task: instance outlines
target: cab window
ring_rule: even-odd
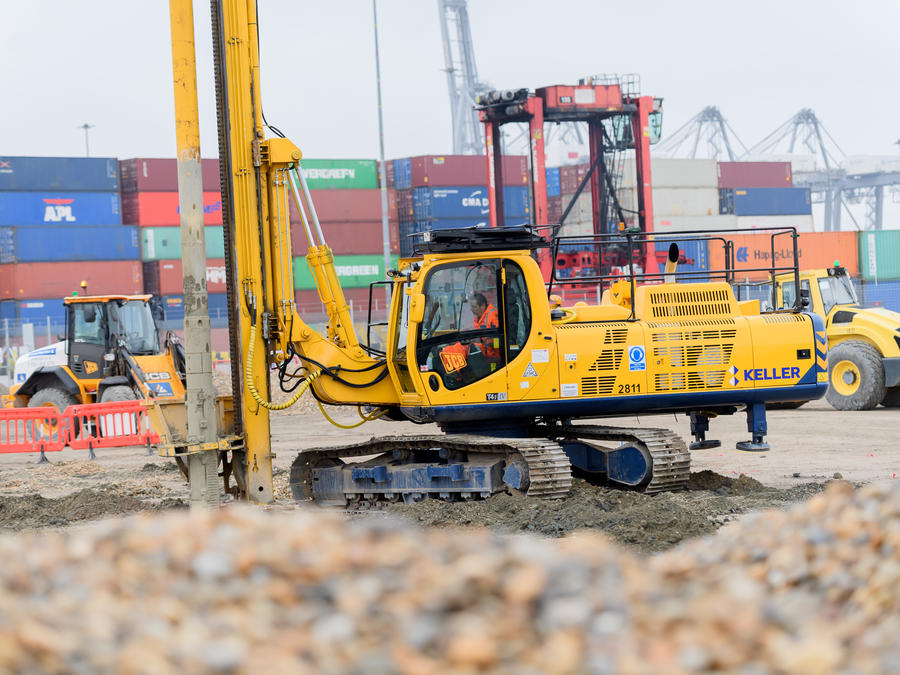
[[[438,372],[446,389],[455,390],[479,380],[505,366],[504,324],[501,320],[502,295],[501,288],[501,260],[476,260],[442,266],[432,271],[426,279],[423,289],[426,300],[425,311],[418,333],[416,359],[422,372]]]
[[[85,343],[101,345],[106,345],[106,332],[102,306],[97,303],[72,303],[69,308],[72,315],[73,335],[73,341],[77,343]]]
[[[796,294],[795,285],[793,281],[782,282],[782,304],[781,309],[793,309],[796,299]],[[809,281],[804,279],[801,283],[801,288],[811,300]],[[811,311],[813,307],[807,307],[806,310]]]
[[[818,283],[824,306],[824,314],[828,315],[833,308],[837,305],[852,305],[857,303],[854,291],[847,277],[827,277],[818,279]]]
[[[531,326],[531,309],[525,277],[518,265],[507,261],[504,265],[505,278],[504,295],[504,310],[507,346],[507,361],[512,361],[522,352],[530,334]]]

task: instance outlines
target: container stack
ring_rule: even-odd
[[[119,188],[118,162],[113,158],[0,157],[0,325],[16,332],[18,324],[33,323],[37,333],[43,335],[42,327],[56,334],[64,329],[63,297],[81,291],[81,283],[86,281],[88,294],[140,293],[143,288],[137,228],[123,226]]]
[[[448,155],[444,156],[427,155],[393,160],[393,186],[397,192],[400,252],[404,256],[411,255],[414,243],[425,231],[476,226],[489,226],[489,197],[487,167],[485,156]],[[504,189],[504,224],[513,225],[531,223],[531,205],[528,193],[528,179],[527,157],[522,156],[504,156],[502,168]]]
[[[181,238],[177,170],[177,161],[173,158],[133,158],[119,162],[122,191],[122,209],[125,222],[137,226],[140,234],[141,259],[143,263],[144,292],[160,297],[166,328],[177,329],[183,324],[184,306],[181,258]],[[224,281],[224,243],[219,171],[219,161],[215,159],[204,159],[201,166],[203,193],[209,312],[212,326],[221,327],[227,322],[227,304]]]
[[[378,161],[365,159],[302,159],[301,164],[325,238],[335,257],[335,268],[347,301],[356,310],[363,311],[368,308],[370,282],[385,280],[381,191],[378,185]],[[321,311],[322,305],[305,258],[308,248],[308,241],[296,206],[291,199],[292,243],[295,299],[299,312],[306,317]],[[387,191],[389,230],[389,242],[393,265],[396,266],[399,243],[397,192],[389,187]],[[376,293],[373,298],[378,310],[385,310],[384,293]]]
[[[859,252],[858,261],[862,292],[858,293],[860,301],[867,305],[884,307],[900,313],[900,230],[882,230],[858,233],[858,246]],[[839,261],[844,265],[844,258]]]
[[[793,187],[791,164],[787,162],[719,162],[717,172],[719,195],[719,213],[737,216],[737,228],[744,230],[774,227],[795,227],[798,232],[814,232],[809,189]]]

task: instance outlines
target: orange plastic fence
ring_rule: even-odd
[[[160,439],[150,426],[149,418],[141,401],[140,400],[76,405],[68,407],[62,414],[52,407],[0,409],[0,453],[45,452],[59,451],[67,446],[73,449],[88,449],[92,457],[94,449],[101,448],[156,444]]]

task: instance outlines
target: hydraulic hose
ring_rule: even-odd
[[[260,406],[269,410],[283,410],[291,406],[299,400],[302,395],[317,378],[321,375],[321,371],[317,371],[308,375],[303,383],[289,400],[283,403],[277,404],[266,401],[259,393],[254,383],[253,378],[252,366],[254,357],[257,328],[256,323],[252,321],[250,329],[250,341],[248,353],[245,365],[245,383],[246,387],[254,401]]]

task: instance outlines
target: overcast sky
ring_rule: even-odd
[[[480,77],[501,88],[576,82],[580,76],[601,72],[641,74],[643,92],[665,98],[664,135],[707,105],[717,104],[745,143],[752,145],[802,107],[812,107],[847,154],[898,154],[900,133],[900,3],[895,0],[757,0],[737,3],[726,0],[607,2],[564,0],[469,0],[469,10]],[[84,151],[82,123],[95,125],[90,134],[92,156],[173,156],[175,147],[168,3],[163,0],[31,0],[3,3],[0,72],[4,102],[0,109],[0,155],[81,155]],[[294,1],[260,0],[262,91],[265,113],[310,157],[376,157],[378,152],[371,2],[366,0]],[[390,157],[451,152],[450,118],[436,0],[379,0],[386,153]],[[217,156],[208,3],[195,2],[203,155]]]

